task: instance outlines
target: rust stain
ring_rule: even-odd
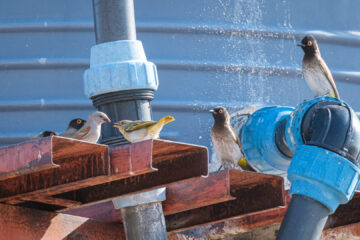
[[[1,239],[22,240],[36,239],[43,240],[47,239],[56,240],[66,239],[70,235],[76,235],[73,233],[86,234],[91,240],[100,240],[104,239],[111,240],[126,240],[123,227],[121,224],[107,224],[79,217],[72,216],[64,214],[58,214],[31,209],[19,207],[0,204],[0,225]]]
[[[334,228],[326,230],[322,233],[320,240],[359,240],[360,238],[360,223],[353,223],[355,224],[351,224]]]

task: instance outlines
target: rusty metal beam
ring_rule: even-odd
[[[106,157],[104,152],[99,153],[94,153],[74,158],[67,158],[67,161],[62,163],[58,168],[41,171],[26,175],[19,176],[15,178],[11,178],[6,180],[0,181],[0,202],[16,203],[25,201],[22,199],[27,199],[33,197],[35,200],[39,196],[50,196],[57,193],[69,191],[75,188],[79,188],[101,183],[106,181],[106,177],[110,171],[108,158]]]
[[[42,203],[46,204],[51,205],[59,206],[68,208],[73,207],[75,207],[81,205],[81,202],[78,202],[70,200],[57,198],[52,197],[48,196],[45,196],[43,197],[34,198],[33,197],[25,198],[21,199],[25,201],[30,201]]]
[[[40,171],[59,167],[63,160],[70,157],[74,158],[78,156],[86,154],[89,152],[96,153],[108,150],[106,145],[92,144],[60,137],[54,136],[29,141],[22,143],[1,148],[0,149],[0,180],[3,180],[22,175]],[[73,148],[76,143],[76,149]]]
[[[99,202],[106,200],[110,200],[115,197],[130,193],[161,186],[174,182],[198,176],[203,176],[208,174],[208,156],[207,149],[203,147],[164,141],[154,141],[152,164],[158,171],[135,176],[94,186],[81,189],[64,194],[58,195],[56,197],[68,199],[81,202],[85,204]]]
[[[112,240],[125,240],[125,235],[122,224],[117,223],[107,224],[80,217],[72,216],[64,214],[59,214],[20,207],[0,204],[0,233],[1,239],[23,240],[32,239],[52,240],[69,239],[88,239],[99,240],[103,239]],[[78,236],[81,236],[85,238],[75,238]]]
[[[217,239],[236,236],[236,238],[258,240],[274,239],[279,228],[286,211],[287,207],[278,207],[272,209],[251,213],[214,222],[207,224],[195,226],[191,226],[187,228],[178,229],[170,232],[169,239],[173,240],[178,239],[200,239]],[[360,237],[360,217],[359,213],[360,197],[360,192],[356,192],[353,198],[347,205],[341,205],[334,214],[329,217],[326,228],[323,232],[321,240],[337,240],[356,239]],[[201,235],[201,237],[197,237],[193,235],[189,236],[186,231],[191,229],[196,229],[197,235]],[[289,203],[290,199],[287,192],[286,194],[287,198],[286,202]]]
[[[167,195],[166,199],[163,203],[164,213],[168,223],[168,230],[175,230],[180,231],[210,222],[215,222],[231,216],[236,216],[246,213],[283,205],[285,204],[285,194],[283,190],[283,180],[279,177],[236,170],[227,170],[212,174],[208,178],[198,177],[184,180],[166,185],[167,189]],[[107,201],[92,205],[84,206],[74,209],[66,210],[65,213],[87,217],[108,222],[114,222],[121,221],[121,214],[113,208],[111,202]],[[271,219],[271,215],[279,217],[279,212],[271,213],[266,217]],[[241,223],[245,223],[243,218]],[[258,221],[261,222],[260,216]],[[254,219],[253,215],[250,219]],[[259,192],[263,193],[260,196]]]
[[[213,174],[208,177],[196,177],[172,183],[166,185],[166,199],[163,203],[164,214],[167,215],[189,210],[234,199],[231,195],[230,182],[230,175],[229,171],[223,171]],[[97,203],[84,205],[63,210],[60,210],[61,212],[73,215],[86,217],[106,222],[117,222],[121,221],[121,215],[119,211],[115,210],[111,201]],[[148,191],[148,189],[142,191]]]
[[[354,194],[353,198],[345,205],[340,205],[334,214],[329,216],[326,224],[324,229],[332,228],[336,227],[360,222],[360,192],[356,191]]]
[[[110,150],[108,155],[107,146],[94,144],[58,137],[52,137],[24,143],[14,148],[21,152],[22,147],[31,154],[24,154],[20,157],[26,162],[33,152],[38,153],[41,145],[51,156],[50,160],[57,164],[55,168],[41,169],[31,167],[26,174],[18,175],[0,181],[0,202],[11,204],[20,204],[27,201],[38,202],[66,207],[70,207],[87,202],[70,198],[68,193],[65,198],[57,195],[68,192],[72,195],[76,190],[98,185],[103,185],[96,188],[102,190],[102,186],[109,186],[109,182],[121,182],[127,184],[142,178],[142,186],[137,185],[138,189],[164,184],[169,182],[202,175],[207,175],[207,148],[198,146],[161,140],[150,140],[114,148]],[[174,176],[164,177],[169,169],[175,171],[184,168],[183,174],[174,174]],[[150,175],[157,170],[152,165],[152,161],[155,167],[160,167],[162,174]],[[12,162],[12,155],[6,155],[4,161]],[[196,165],[192,167],[194,157]],[[86,190],[80,191],[86,194]],[[153,181],[154,176],[157,180]],[[127,189],[131,192],[136,191]],[[53,196],[56,198],[47,198]]]
[[[241,172],[234,170],[230,170],[231,195],[237,199],[225,202],[203,207],[188,211],[166,216],[167,227],[168,231],[179,231],[191,228],[195,228],[202,225],[214,223],[225,219],[232,218],[245,214],[285,205],[285,195],[283,185],[283,180],[281,177],[249,172]]]
[[[226,201],[232,200],[235,198],[231,196],[230,175],[230,171],[222,171],[211,175],[207,177],[199,177],[185,180],[177,182],[167,185],[167,192],[166,201],[163,202],[163,206],[165,215],[175,214],[176,213],[186,211],[193,209]]]
[[[126,145],[110,150],[110,168],[100,176],[95,176],[76,181],[75,182],[65,183],[64,180],[69,180],[66,176],[50,171],[48,175],[44,171],[39,173],[41,177],[46,179],[49,175],[52,177],[62,176],[59,183],[63,183],[65,184],[59,184],[42,188],[28,190],[23,190],[23,193],[10,196],[7,193],[7,197],[0,200],[10,204],[16,204],[33,199],[33,201],[38,201],[38,196],[50,196],[78,189],[124,178],[134,175],[143,174],[149,172],[153,172],[157,169],[153,168],[151,163],[152,159],[152,153],[153,143],[151,140],[139,143]],[[78,175],[72,169],[66,169],[65,171],[75,177]],[[70,166],[75,167],[74,161],[68,158]],[[100,157],[100,159],[106,159],[107,150]],[[85,159],[89,157],[91,152],[87,152]],[[21,177],[12,180],[17,183]],[[81,160],[82,156],[78,156],[75,160]],[[37,175],[35,173],[30,176],[30,179]],[[24,178],[29,179],[28,176],[21,176]],[[91,173],[95,172],[92,166]],[[87,170],[86,164],[83,164]],[[81,170],[80,172],[85,172],[85,170]],[[3,184],[9,183],[10,180]]]
[[[356,223],[355,223],[325,230],[323,232],[321,236],[320,240],[353,240],[360,239],[360,222]]]

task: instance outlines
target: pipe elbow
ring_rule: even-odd
[[[360,123],[354,111],[345,102],[332,98],[326,97],[312,100],[312,104],[308,104],[307,107],[301,107],[294,111],[288,123],[288,130],[292,130],[287,141],[292,148],[296,147],[288,171],[288,178],[291,183],[290,195],[296,194],[308,197],[319,202],[328,208],[330,213],[334,212],[339,204],[347,203],[351,199],[359,181],[360,172],[357,161],[360,153]]]
[[[357,166],[358,166],[358,159],[360,152],[360,122],[354,111],[346,104],[342,102],[338,103],[332,102],[319,102],[309,109],[307,113],[305,114],[302,125],[302,136],[305,144],[320,147],[331,151],[338,154],[351,162]]]

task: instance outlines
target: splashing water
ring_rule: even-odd
[[[222,46],[224,57],[223,62],[225,67],[216,73],[216,78],[220,87],[216,90],[221,91],[225,105],[234,104],[233,109],[238,109],[247,106],[247,102],[260,106],[273,104],[273,94],[279,94],[287,89],[273,89],[273,82],[277,76],[283,75],[286,68],[293,68],[299,64],[293,56],[298,49],[288,46],[295,46],[296,42],[291,21],[290,3],[286,0],[280,1],[275,1],[275,5],[270,10],[265,0],[244,0],[236,1],[218,0],[218,7],[208,11],[212,12],[221,11],[223,16],[223,22],[224,29],[221,29],[216,33],[224,38]],[[218,167],[219,162],[213,148],[212,160],[210,166],[211,172]],[[269,25],[267,17],[270,11],[276,11],[276,25]],[[298,82],[294,81],[295,87]]]

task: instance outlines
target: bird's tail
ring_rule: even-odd
[[[160,124],[166,125],[166,124],[175,120],[175,118],[171,116],[166,116],[162,118],[156,123],[162,123]]]
[[[162,118],[158,121],[152,126],[151,126],[149,130],[154,134],[159,134],[159,133],[162,129],[163,126],[170,122],[174,121],[175,119],[174,117],[170,116],[166,116]]]
[[[238,164],[243,170],[252,171],[256,172],[248,163],[245,158],[246,157],[242,157],[238,162]]]

